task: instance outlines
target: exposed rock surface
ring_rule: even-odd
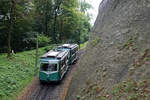
[[[103,0],[99,7],[99,13],[91,34],[89,42],[85,52],[79,63],[79,67],[72,80],[68,94],[66,100],[76,100],[81,98],[81,97],[85,100],[96,100],[97,97],[93,97],[91,92],[93,87],[90,88],[91,84],[97,84],[99,88],[98,96],[102,96],[112,91],[114,85],[122,82],[128,79],[132,79],[138,82],[143,80],[150,79],[150,0]],[[88,89],[87,95],[83,93],[84,90]],[[125,97],[120,97],[119,100],[126,100]],[[109,98],[109,94],[104,97]],[[83,97],[84,96],[87,96],[87,98]],[[97,99],[100,100],[102,99]]]

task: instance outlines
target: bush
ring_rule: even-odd
[[[35,48],[36,46],[37,33],[35,32],[28,32],[25,34],[25,38],[23,40],[23,45],[22,43],[23,47],[23,50],[30,50]],[[48,45],[51,41],[51,39],[43,34],[39,34],[38,37],[39,47],[43,47]]]
[[[6,53],[7,51],[7,47],[5,46],[0,48],[0,53]]]
[[[40,34],[38,37],[39,47],[47,46],[51,41],[51,39],[43,34]]]

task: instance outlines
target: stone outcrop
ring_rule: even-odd
[[[68,93],[66,100],[76,100],[81,97],[83,91],[93,84],[98,84],[100,91],[99,95],[103,95],[107,92],[111,91],[115,84],[118,84],[128,79],[134,79],[136,82],[150,78],[150,59],[150,45],[150,0],[103,0],[99,7],[99,13],[90,36],[89,42],[83,55],[80,59],[78,66],[79,65],[78,69],[73,78]],[[89,100],[94,100],[92,96],[88,96]],[[123,98],[119,100],[124,100]],[[91,89],[88,90],[91,91]]]

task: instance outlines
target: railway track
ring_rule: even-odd
[[[42,87],[39,91],[36,96],[35,95],[33,100],[50,100],[50,96],[51,90],[52,92],[55,88],[55,86],[53,87],[54,86],[45,85],[43,86]]]
[[[35,85],[35,89],[33,89],[33,91],[28,95],[30,96],[27,96],[25,100],[61,100],[61,95],[63,94],[66,82],[68,79],[70,75],[72,70],[76,64],[72,64],[74,65],[70,65],[68,72],[67,72],[62,81],[58,84],[47,84],[49,83],[45,84],[42,84],[38,83],[36,87]],[[82,56],[80,55],[83,54],[84,50],[80,50],[78,54],[78,57]]]

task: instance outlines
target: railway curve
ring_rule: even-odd
[[[73,75],[73,74],[75,71],[77,67],[77,63],[76,63],[72,65],[70,65],[70,66],[67,73],[65,75],[63,79],[60,83],[56,84],[48,84],[50,83],[40,84],[40,83],[38,79],[38,78],[37,76],[34,82],[31,86],[29,86],[25,93],[21,96],[17,98],[19,99],[16,100],[64,100],[65,96],[66,95],[68,86],[65,85],[68,84],[69,84]],[[84,51],[84,49],[80,50],[79,51],[78,56],[80,59],[81,54],[82,55]]]

